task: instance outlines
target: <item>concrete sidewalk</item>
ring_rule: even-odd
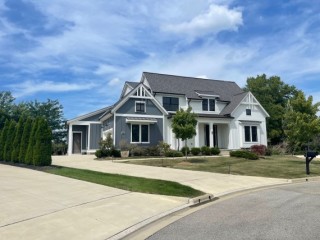
[[[113,188],[81,181],[27,169],[0,164],[0,239],[23,239],[27,240],[42,239],[106,239],[124,230],[145,220],[170,210],[184,206],[189,199],[183,198],[135,193]]]
[[[88,169],[103,172],[114,173],[149,178],[174,181],[200,190],[207,193],[211,193],[215,196],[220,196],[231,192],[271,185],[288,183],[288,180],[284,179],[257,177],[232,175],[197,171],[183,170],[168,168],[147,166],[121,163],[118,162],[94,160],[95,156],[93,155],[74,155],[70,156],[57,156],[53,157],[53,164],[63,166],[84,169]]]

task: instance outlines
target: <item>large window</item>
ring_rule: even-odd
[[[146,110],[145,104],[146,106],[145,102],[141,101],[136,101],[135,104],[135,112],[145,112]]]
[[[245,142],[258,142],[257,127],[258,126],[247,126],[243,127],[245,128]]]
[[[163,107],[168,111],[177,111],[179,108],[179,98],[171,97],[163,97]]]
[[[215,111],[215,99],[203,99],[202,102],[202,110],[205,111]]]
[[[132,124],[131,127],[131,142],[134,143],[149,143],[149,125],[137,124]]]

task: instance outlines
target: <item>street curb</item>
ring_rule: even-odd
[[[310,181],[308,182],[320,181],[320,176],[310,177],[306,176],[305,178],[298,178],[289,180],[289,182],[294,183],[299,183],[306,182]]]
[[[188,203],[183,205],[164,212],[144,220],[112,236],[106,239],[111,240],[116,240],[121,239],[138,230],[148,225],[174,213],[178,212],[187,208],[188,208],[216,200],[216,198],[214,198],[213,194],[205,194],[198,197],[192,198],[188,200]]]

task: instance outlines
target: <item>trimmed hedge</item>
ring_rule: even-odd
[[[199,147],[195,147],[191,148],[191,151],[192,155],[196,156],[200,154],[201,150]]]
[[[184,154],[182,155],[185,155],[185,151],[187,150],[187,154],[190,154],[190,150],[189,147],[183,146],[185,147],[182,147],[180,151]]]
[[[165,155],[167,157],[183,157],[183,153],[179,151],[175,150],[170,150],[166,152]]]
[[[210,149],[212,155],[219,155],[221,151],[220,150],[218,147],[214,147]]]
[[[203,155],[211,155],[211,152],[210,147],[206,146],[202,146],[201,149],[202,156]]]
[[[230,156],[233,157],[243,158],[251,160],[257,160],[259,159],[258,155],[257,155],[254,153],[248,151],[242,150],[238,150],[236,151],[232,151],[230,152]]]

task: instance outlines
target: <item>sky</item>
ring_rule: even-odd
[[[283,81],[302,90],[308,95],[312,95],[315,101],[320,101],[320,0],[284,0],[280,1],[266,0],[97,0],[86,1],[71,0],[0,0],[0,91],[10,91],[16,99],[16,103],[35,100],[42,101],[58,99],[64,108],[65,119],[69,119],[111,105],[118,100],[125,81],[140,81],[142,72],[150,72],[233,81],[241,87],[245,86],[247,77],[254,77],[264,73],[268,76],[280,76]]]

